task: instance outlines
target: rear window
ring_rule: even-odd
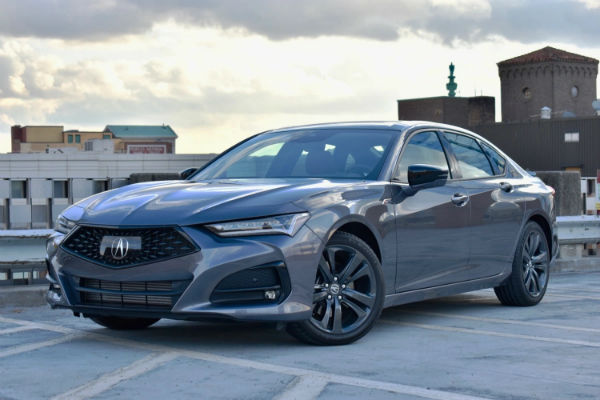
[[[503,175],[505,171],[506,165],[506,160],[495,151],[495,150],[485,143],[481,143],[484,151],[490,160],[497,172],[497,175]]]

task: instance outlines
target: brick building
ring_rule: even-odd
[[[501,85],[502,122],[526,121],[540,118],[540,111],[542,107],[549,107],[552,111],[552,117],[587,117],[595,115],[591,102],[596,99],[596,79],[598,72],[598,60],[593,58],[572,53],[548,46],[539,50],[502,61],[497,64]]]
[[[495,101],[494,97],[485,96],[467,97],[456,97],[440,96],[436,97],[397,100],[398,114],[398,120],[424,120],[450,124],[467,128],[477,125],[495,123]]]

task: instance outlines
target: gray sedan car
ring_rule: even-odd
[[[536,305],[543,297],[548,283],[549,267],[557,248],[553,191],[480,136],[457,127],[433,123],[396,121],[388,123],[343,123],[302,126],[263,132],[237,144],[182,180],[134,184],[94,195],[66,209],[57,219],[57,233],[48,241],[49,303],[54,307],[63,307],[112,329],[145,328],[162,318],[183,319],[222,318],[284,322],[289,333],[303,341],[316,344],[347,344],[367,334],[384,307],[486,288],[494,288],[500,303],[517,306]]]

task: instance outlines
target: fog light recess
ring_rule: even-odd
[[[211,295],[210,300],[213,304],[222,305],[235,305],[242,306],[246,304],[253,305],[264,304],[264,305],[280,303],[290,292],[289,276],[284,263],[280,262],[246,269],[236,272],[224,278],[216,287]]]

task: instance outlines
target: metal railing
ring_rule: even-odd
[[[567,216],[557,217],[557,232],[559,243],[560,245],[575,244],[600,243],[600,217],[591,215],[584,215],[580,216]]]
[[[0,286],[5,285],[16,285],[25,284],[46,283],[45,276],[47,269],[45,261],[46,243],[47,239],[54,230],[45,229],[43,230],[8,230],[0,231]]]

